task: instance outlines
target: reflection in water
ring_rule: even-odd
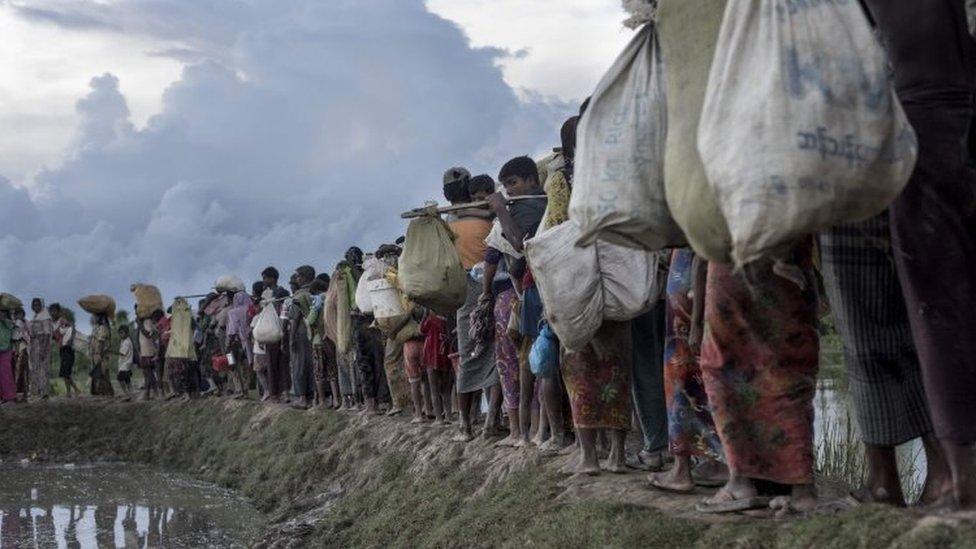
[[[261,516],[244,501],[230,493],[205,484],[131,465],[101,465],[86,468],[60,467],[0,467],[0,549],[31,547],[85,548],[211,547],[245,546],[261,522]]]

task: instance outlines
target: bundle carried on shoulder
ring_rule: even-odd
[[[134,283],[129,289],[133,293],[136,300],[136,314],[139,319],[147,318],[157,311],[164,311],[163,302],[160,290],[156,286],[140,283]]]
[[[399,261],[398,277],[401,288],[407,298],[442,315],[454,314],[464,303],[467,296],[467,275],[462,265],[454,244],[454,236],[448,225],[436,215],[426,215],[415,219],[408,226],[404,249]]]
[[[650,310],[660,298],[662,285],[667,282],[659,274],[660,253],[637,250],[601,240],[583,248],[575,246],[581,235],[580,227],[572,219],[542,233],[526,242],[526,254],[545,309],[546,319],[564,346],[571,351],[577,351],[590,341],[605,320],[618,321],[630,320]]]
[[[197,356],[193,341],[192,312],[189,303],[183,297],[178,297],[174,301],[170,318],[170,338],[166,350],[165,358],[174,359],[196,360]]]
[[[220,292],[228,292],[235,293],[239,291],[246,291],[245,285],[241,279],[234,275],[228,274],[218,278],[215,282],[214,289]]]
[[[885,56],[858,2],[795,2],[786,10],[780,0],[728,2],[711,68],[698,135],[698,147],[708,178],[731,232],[733,261],[741,266],[790,244],[800,237],[824,230],[838,224],[863,221],[880,213],[900,194],[914,169],[918,142],[897,98],[886,65]]]
[[[22,302],[16,297],[11,294],[7,293],[0,293],[0,311],[13,311],[22,308],[23,306]]]
[[[697,147],[697,134],[704,96],[726,0],[659,0],[656,11],[658,34],[663,56],[667,61],[667,91],[668,133],[666,141],[664,170],[665,192],[669,209],[688,241],[695,251],[710,261],[728,262],[730,255],[730,238],[726,224],[707,179]]]
[[[116,309],[116,302],[111,296],[100,294],[94,294],[80,298],[77,302],[82,309],[92,315],[105,315],[111,318],[115,315]]]
[[[600,238],[620,245],[653,251],[686,244],[685,238],[668,209],[664,186],[664,162],[666,138],[668,132],[664,69],[655,25],[651,22],[642,28],[619,56],[599,83],[578,126],[573,187],[569,209],[570,217],[578,222],[581,230],[580,245],[588,245]]]

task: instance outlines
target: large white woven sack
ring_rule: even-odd
[[[588,246],[578,248],[575,244],[582,234],[578,224],[570,220],[540,234],[526,242],[526,255],[543,303],[546,318],[564,346],[571,351],[578,351],[590,341],[605,320],[618,321],[630,320],[650,310],[658,302],[662,281],[658,275],[658,253],[637,250],[600,240]]]
[[[728,2],[711,69],[698,135],[698,146],[705,170],[732,235],[732,260],[740,266],[765,256],[800,237],[825,230],[837,224],[862,221],[880,213],[898,196],[913,171],[917,150],[916,137],[896,97],[886,67],[885,57],[859,4],[853,1],[785,2],[778,0]]]
[[[579,223],[581,231],[580,245],[591,244],[599,238],[622,245],[640,249],[655,250],[686,244],[684,236],[672,217],[667,205],[664,187],[664,159],[667,130],[667,109],[663,64],[654,24],[647,24],[639,31],[600,81],[578,126],[573,189],[569,209],[570,217]]]

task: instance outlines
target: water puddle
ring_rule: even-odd
[[[183,547],[245,547],[257,537],[264,517],[239,496],[229,491],[179,475],[160,472],[144,466],[126,464],[100,464],[89,466],[36,466],[0,465],[0,547],[116,548]]]

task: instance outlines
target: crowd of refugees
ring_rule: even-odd
[[[668,492],[691,493],[700,485],[720,489],[698,506],[702,512],[734,512],[757,508],[804,511],[815,506],[813,404],[819,365],[819,320],[830,305],[844,345],[859,433],[868,451],[866,486],[850,495],[857,501],[905,505],[895,453],[896,446],[919,437],[924,444],[928,471],[919,505],[971,508],[976,505],[973,444],[976,440],[976,340],[969,308],[976,296],[976,187],[968,147],[976,78],[976,44],[968,32],[962,0],[922,0],[911,10],[902,3],[865,0],[873,22],[885,38],[900,101],[919,139],[918,161],[907,187],[887,211],[871,220],[796,239],[777,259],[758,259],[742,269],[705,259],[690,246],[660,254],[659,270],[666,281],[652,309],[629,321],[605,321],[588,344],[573,351],[558,346],[558,368],[536,369],[529,357],[539,338],[555,339],[524,246],[532,237],[569,221],[578,126],[588,104],[561,126],[559,147],[541,161],[518,155],[501,166],[496,178],[455,166],[443,175],[443,194],[451,206],[442,210],[468,284],[462,305],[451,315],[414,304],[392,324],[357,306],[359,281],[378,264],[395,278],[406,237],[367,253],[353,246],[328,273],[300,265],[282,285],[279,270],[268,266],[248,292],[240,285],[218,289],[198,302],[194,316],[185,300],[116,328],[121,344],[114,350],[107,316],[93,319],[91,394],[112,395],[107,356],[118,356],[117,379],[124,393],[131,393],[131,369],[142,369],[144,399],[222,395],[304,407],[332,408],[365,416],[411,414],[413,423],[457,424],[452,440],[463,444],[481,435],[501,447],[534,448],[546,455],[575,452],[577,474],[592,475],[635,468],[649,471],[648,486]],[[5,401],[18,395],[48,396],[51,351],[57,346],[69,394],[79,392],[71,380],[73,326],[56,307],[34,299],[30,320],[18,308],[0,318],[0,391]],[[261,315],[272,311],[281,324],[281,337],[256,337]],[[630,431],[639,432],[642,447],[628,455],[624,444]]]

